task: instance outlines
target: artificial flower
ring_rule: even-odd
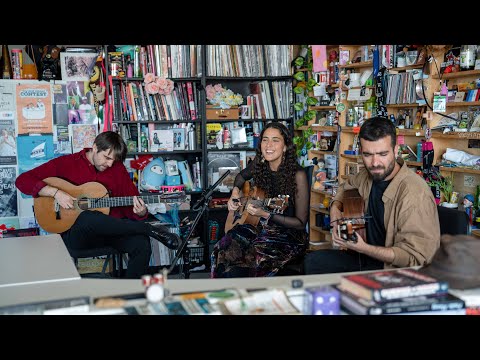
[[[234,94],[232,90],[227,89],[223,88],[219,83],[215,85],[207,85],[205,91],[206,89],[206,93],[207,99],[211,105],[217,106],[223,109],[227,109],[233,106],[237,106],[243,104],[243,98],[241,94]]]
[[[144,77],[145,89],[148,94],[154,94],[169,95],[173,91],[174,87],[174,83],[172,80],[161,77],[156,76],[151,73],[147,73]]]

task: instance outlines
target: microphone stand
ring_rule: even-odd
[[[212,195],[216,187],[228,176],[231,171],[227,170],[211,187],[205,190],[200,198],[192,208],[192,210],[197,211],[196,216],[189,230],[187,235],[184,237],[183,241],[177,251],[176,255],[171,264],[168,270],[168,275],[173,270],[180,257],[183,256],[183,278],[188,279],[190,275],[190,271],[189,267],[190,263],[189,254],[190,256],[190,251],[187,245],[190,238],[199,221],[207,207],[212,197]]]

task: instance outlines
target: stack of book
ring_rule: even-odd
[[[349,313],[359,315],[406,314],[416,315],[421,314],[446,314],[465,315],[465,301],[448,292],[449,287],[447,283],[423,274],[413,269],[397,269],[390,271],[377,271],[369,273],[343,276],[340,283],[337,287],[341,294],[341,308]]]

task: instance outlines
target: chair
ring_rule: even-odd
[[[293,260],[285,265],[278,271],[277,276],[287,276],[304,275],[304,256]],[[310,190],[309,193],[308,204],[310,204],[310,197],[311,191],[312,181],[314,166],[312,165],[304,168],[307,175],[308,186]],[[307,237],[306,239],[307,245],[307,249],[308,247],[310,230],[309,232],[309,224],[310,216],[308,216],[306,226]]]
[[[468,216],[465,211],[460,211],[456,209],[449,208],[441,206],[437,206],[440,224],[440,234],[449,234],[453,235],[460,234],[469,234],[469,228],[470,226]]]
[[[88,249],[72,249],[67,247],[67,249],[74,262],[76,267],[78,267],[78,259],[81,258],[98,257],[107,255],[101,273],[86,274],[82,274],[82,277],[95,277],[106,278],[110,277],[106,273],[107,266],[111,258],[113,261],[113,269],[114,269],[112,273],[114,277],[121,278],[123,274],[122,263],[123,254],[119,251],[112,247],[105,246],[103,247]]]

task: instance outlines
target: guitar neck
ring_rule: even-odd
[[[95,198],[87,198],[88,202],[88,208],[104,208],[109,207],[132,206],[134,203],[133,196],[128,196],[124,197],[117,197]],[[170,200],[170,201],[163,198],[159,195],[143,195],[137,197],[141,198],[146,204],[160,203],[175,202]]]

